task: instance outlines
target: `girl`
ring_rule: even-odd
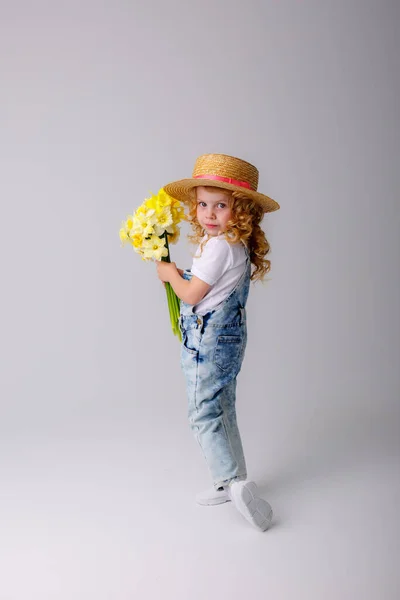
[[[197,496],[197,503],[204,505],[215,505],[231,500],[239,512],[257,529],[264,531],[269,527],[272,517],[271,505],[259,497],[256,484],[247,480],[246,464],[236,418],[235,404],[236,380],[242,364],[247,340],[246,315],[245,307],[249,291],[250,280],[261,280],[270,268],[270,261],[265,258],[270,249],[260,225],[264,213],[276,210],[280,207],[274,200],[257,192],[258,170],[252,165],[237,158],[224,155],[208,154],[197,158],[192,179],[185,179],[165,186],[166,193],[188,204],[193,234],[189,238],[199,244],[191,270],[182,271],[173,263],[157,262],[157,271],[161,281],[170,283],[181,301],[180,326],[182,334],[181,365],[186,379],[190,424],[202,450],[214,482],[214,488]]]

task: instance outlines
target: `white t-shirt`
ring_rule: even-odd
[[[212,310],[228,297],[230,293],[236,285],[244,271],[246,262],[246,253],[245,248],[242,242],[231,244],[223,236],[210,237],[203,247],[200,257],[200,244],[196,251],[191,270],[192,274],[212,286],[208,292],[200,302],[193,309],[196,314],[203,315]],[[207,239],[207,234],[202,240]]]

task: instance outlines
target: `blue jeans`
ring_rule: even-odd
[[[249,289],[250,273],[250,263],[249,258],[243,276],[229,296],[217,308],[203,316],[193,313],[193,307],[181,302],[180,328],[182,332],[181,365],[186,381],[189,423],[202,450],[216,488],[226,485],[233,480],[245,479],[247,475],[244,454],[236,416],[236,392],[237,376],[241,368],[247,341],[246,313],[245,308]],[[190,271],[184,271],[184,279],[190,279],[191,275]]]

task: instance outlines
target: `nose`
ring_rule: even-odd
[[[214,209],[213,207],[209,206],[207,208],[206,214],[207,218],[215,218]]]

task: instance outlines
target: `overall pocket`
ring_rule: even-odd
[[[234,335],[218,335],[217,342],[214,354],[214,363],[224,372],[234,372],[239,371],[242,360],[244,338],[242,336]]]
[[[182,330],[182,339],[180,355],[180,364],[183,371],[188,381],[193,383],[197,369],[198,357],[198,351],[194,342],[192,335],[188,335],[188,331]]]
[[[195,356],[198,354],[198,350],[195,349],[195,340],[193,339],[193,335],[188,335],[188,331],[184,330],[182,332],[182,350],[188,353],[193,356]]]

